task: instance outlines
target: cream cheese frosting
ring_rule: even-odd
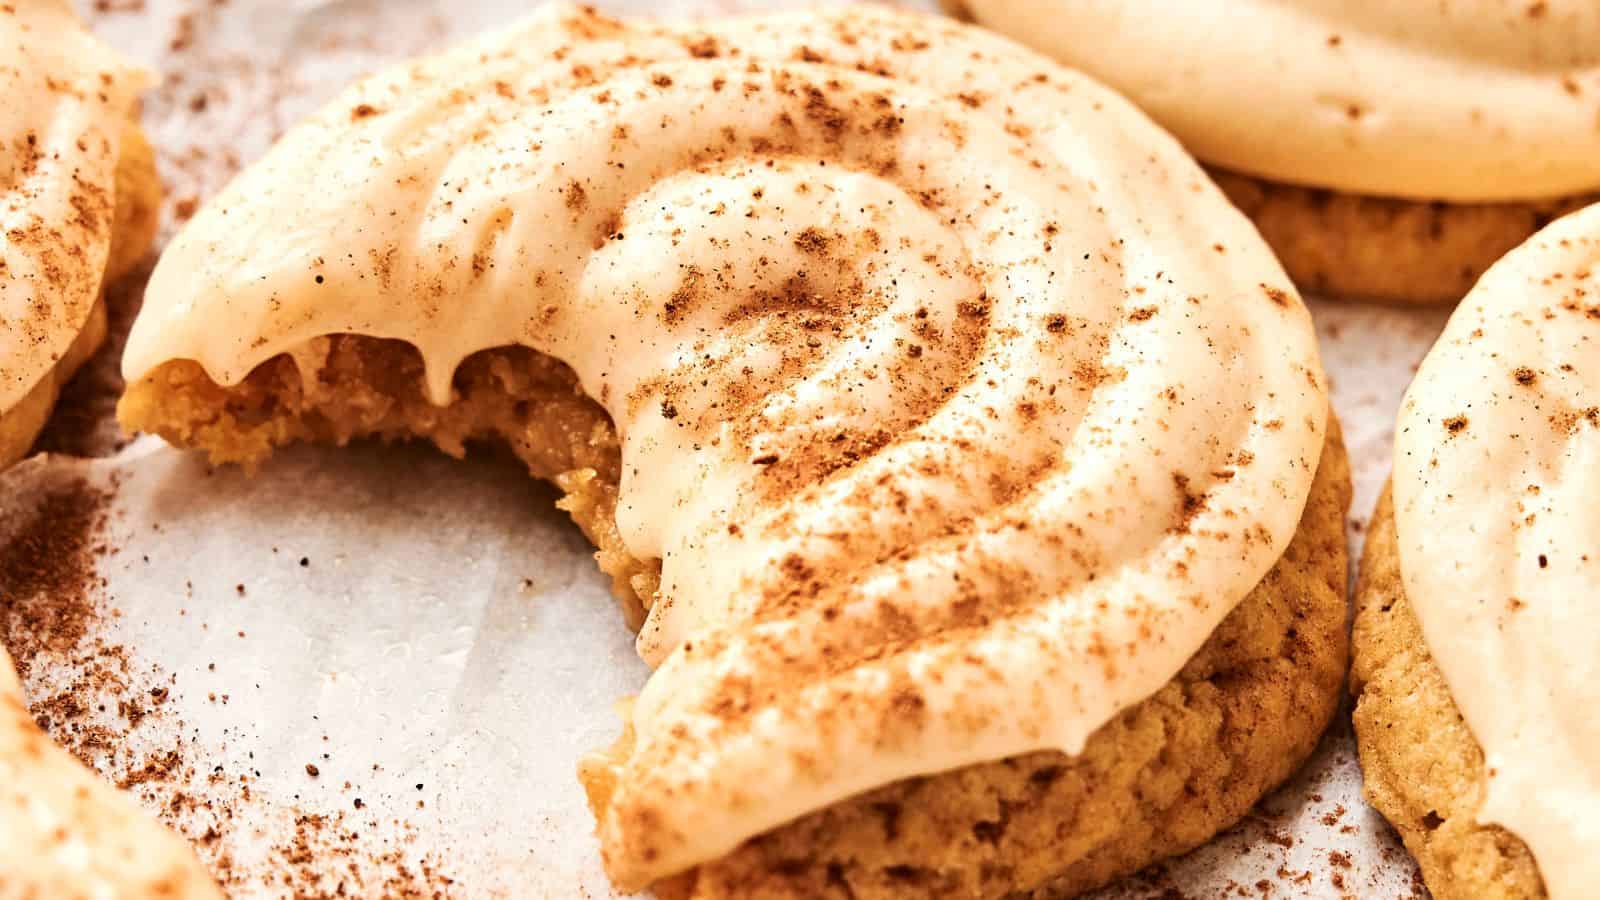
[[[0,5],[0,155],[0,416],[20,402],[60,360],[89,318],[99,293],[111,242],[115,196],[115,176],[123,126],[149,76],[142,70],[122,60],[81,27],[66,0],[28,0]]]
[[[1208,163],[1273,180],[1366,194],[1459,201],[1521,200],[1579,194],[1600,189],[1600,6],[1589,0],[1453,0],[1439,3],[1339,0],[958,0],[976,20],[1090,73],[1126,94]]]
[[[1403,583],[1432,653],[1470,730],[1483,748],[1488,781],[1477,819],[1509,828],[1530,847],[1550,896],[1557,899],[1591,896],[1600,873],[1600,717],[1600,619],[1594,601],[1600,590],[1600,298],[1600,206],[1592,206],[1552,224],[1491,269],[1458,308],[1407,393],[1398,422],[1393,490]]]
[[[637,644],[655,670],[629,714],[636,741],[600,820],[602,848],[611,877],[628,890],[724,854],[748,837],[877,785],[1037,749],[1079,750],[1094,730],[1168,681],[1281,555],[1295,530],[1325,438],[1327,391],[1307,310],[1262,241],[1173,140],[1112,91],[1004,40],[950,21],[868,7],[738,19],[702,26],[630,23],[559,4],[477,42],[373,76],[294,129],[189,222],[158,263],[123,361],[130,383],[172,360],[196,360],[218,384],[237,384],[261,363],[337,332],[403,340],[421,351],[432,400],[449,404],[455,367],[473,352],[518,343],[564,360],[615,421],[624,449],[617,523],[633,555],[662,560],[661,585]]]

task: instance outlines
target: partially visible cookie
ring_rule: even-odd
[[[1039,752],[889,785],[786,825],[695,871],[660,894],[667,900],[797,900],[899,900],[903,898],[1069,898],[1153,863],[1192,850],[1237,820],[1309,757],[1337,706],[1346,664],[1346,543],[1343,523],[1350,496],[1348,460],[1337,421],[1330,418],[1329,437],[1296,536],[1277,564],[1170,683],[1096,732],[1080,756]]]
[[[0,469],[24,456],[45,424],[63,386],[102,343],[107,327],[103,290],[147,252],[155,235],[160,191],[153,152],[138,127],[139,95],[147,74],[117,58],[84,29],[65,0],[37,0],[33,3],[0,6],[0,161],[0,345]]]
[[[32,0],[0,4],[0,222],[0,469],[25,456],[51,412],[62,387],[103,341],[107,327],[104,288],[146,254],[155,234],[159,188],[152,151],[138,127],[139,91],[147,81],[145,72],[122,60],[81,25],[67,0]],[[7,649],[0,645],[0,895],[9,898],[145,898],[214,900],[222,895],[186,843],[150,819],[134,800],[49,739],[29,712]],[[60,565],[30,537],[44,525],[30,497],[13,497],[0,521],[0,542],[25,570]],[[23,597],[5,596],[7,603],[27,598],[29,578],[22,578]]]
[[[1397,827],[1436,896],[1447,898],[1580,898],[1593,896],[1600,870],[1600,721],[1592,713],[1600,701],[1600,625],[1593,598],[1600,593],[1600,478],[1600,365],[1600,204],[1558,219],[1494,264],[1468,293],[1417,370],[1397,415],[1392,483],[1376,509],[1358,584],[1352,688],[1358,698],[1355,723],[1368,795]]]
[[[1373,514],[1358,576],[1350,685],[1356,700],[1354,720],[1367,800],[1391,822],[1418,863],[1431,892],[1439,900],[1479,900],[1483,898],[1544,898],[1546,894],[1538,869],[1525,843],[1502,827],[1476,822],[1486,780],[1483,750],[1467,726],[1428,648],[1401,581],[1392,499],[1386,487]]]
[[[13,407],[0,410],[0,469],[24,457],[48,419],[63,387],[104,341],[107,331],[107,314],[103,295],[105,287],[127,273],[148,251],[154,239],[158,223],[161,188],[154,164],[154,153],[136,121],[129,119],[121,129],[121,146],[114,177],[114,199],[108,257],[100,287],[87,318],[61,356]]]
[[[1255,222],[1301,289],[1357,299],[1416,304],[1458,301],[1491,263],[1556,217],[1600,196],[1600,23],[1589,0],[1530,3],[1392,4],[1281,0],[942,0],[950,13],[1020,40],[1119,89],[1181,140]]]
[[[1554,219],[1597,199],[1596,194],[1525,202],[1457,203],[1374,196],[1295,186],[1213,168],[1211,176],[1237,206],[1252,219],[1296,283],[1305,291],[1341,297],[1407,304],[1452,303],[1462,297],[1492,263]]]

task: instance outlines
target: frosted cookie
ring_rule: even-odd
[[[937,18],[863,7],[692,25],[629,23],[558,5],[504,31],[361,82],[293,131],[189,222],[159,263],[124,357],[123,423],[247,465],[292,442],[422,438],[458,455],[472,442],[503,443],[566,493],[562,503],[598,546],[655,671],[630,709],[622,740],[582,766],[608,873],[619,888],[693,897],[1002,896],[1074,893],[1206,841],[1303,760],[1335,707],[1345,657],[1342,516],[1349,481],[1307,312],[1270,250],[1172,139],[1099,84],[986,33]]]
[[[107,328],[102,289],[144,256],[154,236],[160,191],[151,151],[137,124],[137,93],[144,83],[145,73],[120,61],[83,29],[64,0],[36,0],[0,7],[0,91],[7,101],[0,105],[0,469],[23,457],[50,414],[61,387],[102,342]]]
[[[151,151],[136,123],[138,94],[146,75],[109,51],[83,29],[64,0],[24,0],[0,5],[0,357],[0,468],[21,459],[48,417],[60,388],[102,341],[106,327],[102,288],[145,254],[154,236],[159,190]],[[136,805],[47,739],[29,714],[9,655],[0,647],[0,893],[8,897],[220,897],[182,841],[160,830]],[[21,541],[16,522],[0,522],[0,537]]]
[[[1399,414],[1392,493],[1379,503],[1360,572],[1352,686],[1358,698],[1355,720],[1368,796],[1399,830],[1436,898],[1587,897],[1600,875],[1592,849],[1600,845],[1600,726],[1592,714],[1600,636],[1592,600],[1600,589],[1595,516],[1600,456],[1600,371],[1596,349],[1600,336],[1600,207],[1591,207],[1554,223],[1495,265],[1465,299],[1418,371]]]
[[[1093,74],[1124,93],[1177,135],[1216,175],[1223,189],[1250,215],[1302,289],[1405,303],[1456,302],[1491,263],[1554,218],[1593,199],[1600,190],[1600,10],[1591,0],[1375,4],[1358,0],[1208,0],[1179,4],[1150,0],[945,0],[964,15]]]

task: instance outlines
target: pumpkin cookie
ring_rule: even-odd
[[[1391,495],[1386,488],[1373,514],[1358,577],[1350,686],[1356,701],[1354,718],[1366,799],[1391,822],[1416,860],[1433,895],[1440,900],[1475,900],[1479,898],[1543,898],[1547,896],[1536,864],[1525,843],[1503,827],[1476,820],[1486,781],[1484,752],[1464,720],[1428,647],[1402,583]]]
[[[106,88],[84,88],[73,80],[93,78],[105,52],[81,29],[64,2],[37,2],[22,12],[0,12],[0,53],[10,54],[16,62],[0,69],[0,89],[9,99],[0,114],[0,169],[14,173],[0,201],[7,236],[0,243],[0,397],[0,469],[23,457],[44,425],[63,386],[100,345],[106,334],[105,286],[127,272],[146,254],[155,236],[160,194],[153,153],[137,123],[137,92],[144,74],[133,68],[121,69]]]
[[[1358,698],[1355,722],[1368,795],[1400,831],[1436,897],[1587,897],[1600,875],[1593,851],[1600,824],[1600,727],[1591,712],[1600,694],[1593,671],[1600,644],[1592,599],[1600,588],[1600,567],[1594,511],[1600,492],[1594,473],[1600,460],[1600,390],[1596,387],[1595,348],[1600,342],[1600,205],[1556,221],[1492,267],[1457,309],[1408,390],[1398,419],[1393,484],[1376,509],[1358,587],[1353,688]]]
[[[1345,650],[1341,591],[1347,474],[1308,312],[1260,236],[1171,138],[1107,88],[998,37],[940,18],[861,6],[688,25],[619,21],[577,7],[552,6],[519,25],[367,79],[295,129],[189,221],[159,262],[124,356],[123,423],[247,465],[294,441],[421,437],[457,454],[476,441],[502,442],[567,493],[563,503],[599,547],[654,670],[627,715],[623,738],[582,765],[604,862],[616,886],[703,897],[1004,896],[1078,891],[1199,843],[1234,821],[1308,754],[1335,704]]]
[[[1555,217],[1600,197],[1600,20],[1589,0],[1510,4],[1487,0],[1442,5],[1208,0],[1175,5],[1157,0],[945,0],[953,11],[1083,69],[1123,92],[1184,141],[1259,228],[1302,289],[1401,303],[1456,302],[1493,261]]]

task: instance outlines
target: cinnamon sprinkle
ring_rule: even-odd
[[[225,891],[259,891],[305,899],[359,896],[434,898],[452,896],[455,880],[434,856],[414,850],[419,832],[409,821],[373,819],[359,799],[350,812],[288,808],[253,791],[259,773],[230,771],[215,761],[229,758],[228,743],[250,737],[236,734],[196,747],[196,733],[177,715],[173,698],[182,690],[177,677],[158,666],[139,663],[132,649],[104,638],[105,619],[118,614],[108,601],[98,563],[118,552],[108,541],[109,503],[116,491],[75,475],[43,491],[35,502],[9,499],[0,539],[0,640],[15,658],[34,720],[52,739],[119,788],[130,791],[154,816],[186,837]]]
[[[20,676],[27,679],[36,656],[65,654],[81,643],[96,612],[91,593],[96,585],[95,557],[104,550],[101,540],[108,491],[77,478],[45,495],[0,548],[0,638],[12,653]]]

